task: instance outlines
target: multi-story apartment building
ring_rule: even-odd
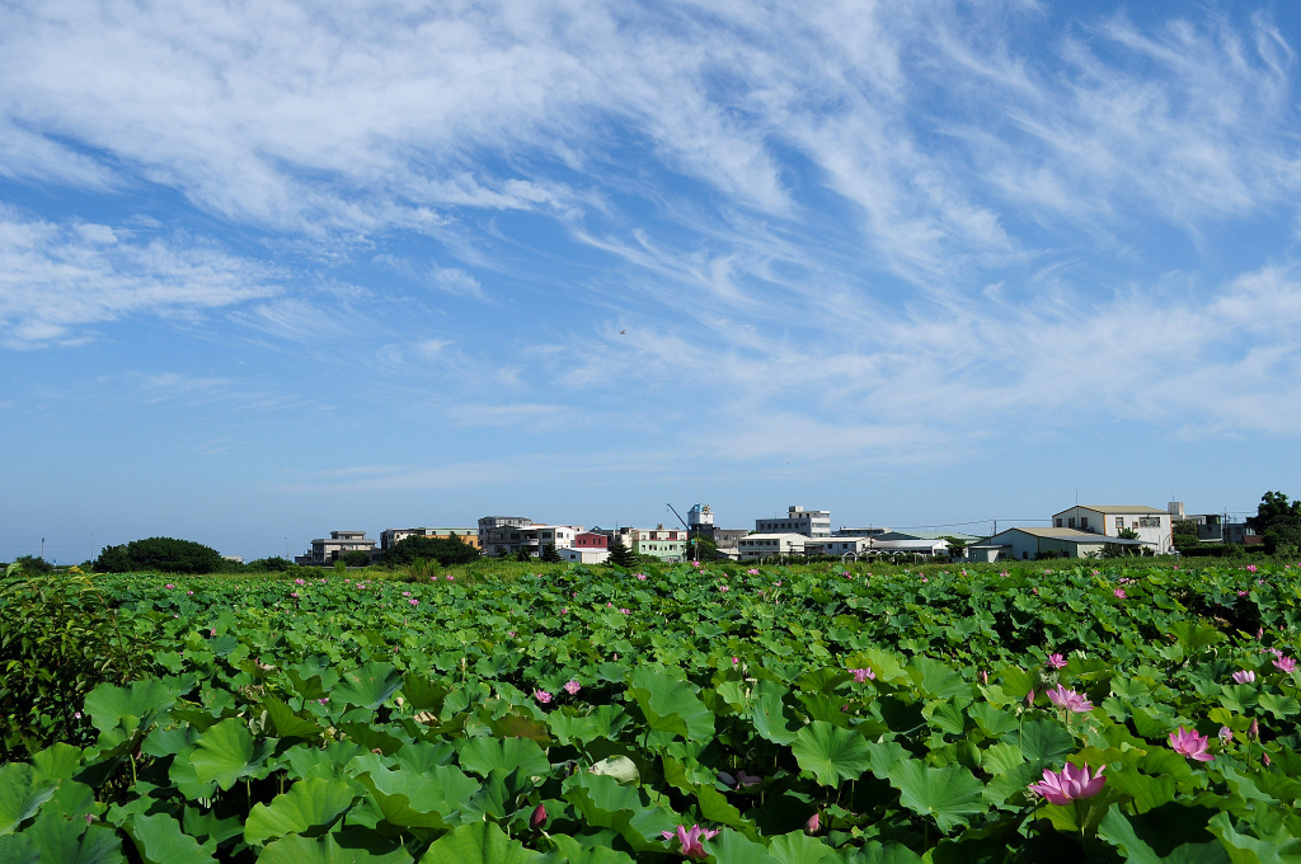
[[[755,532],[759,534],[793,533],[809,537],[831,537],[830,511],[813,510],[809,511],[798,505],[791,505],[786,516],[767,519],[756,519]]]

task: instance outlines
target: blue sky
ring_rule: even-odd
[[[259,2],[0,2],[0,427],[5,430],[0,559],[40,552],[61,562],[82,561],[103,545],[156,535],[186,537],[247,558],[300,552],[330,529],[469,524],[489,513],[586,526],[673,522],[664,504],[711,503],[721,525],[744,528],[793,504],[832,510],[833,525],[958,526],[1030,524],[1075,503],[1186,503],[1191,512],[1252,511],[1266,489],[1297,495],[1301,418],[1301,119],[1296,108],[1301,24],[1292,4],[605,2]]]

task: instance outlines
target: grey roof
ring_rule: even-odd
[[[1080,544],[1143,545],[1144,541],[1138,540],[1131,540],[1069,528],[1045,527],[1015,527],[1006,530],[988,539],[990,541],[1009,532],[1016,531],[1043,539],[1051,539]]]
[[[1157,515],[1170,515],[1168,511],[1143,505],[1074,505],[1054,514],[1056,516],[1076,508],[1089,510],[1100,513],[1126,515],[1130,514]]]

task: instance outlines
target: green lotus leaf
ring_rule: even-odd
[[[379,845],[384,841],[372,835],[367,841],[368,845],[342,846],[340,835],[330,834],[315,838],[293,835],[276,840],[267,845],[257,858],[258,864],[410,864],[415,859],[401,846],[391,842],[386,849]]]
[[[102,733],[108,733],[121,726],[129,732],[150,725],[157,716],[174,705],[178,695],[162,681],[157,679],[144,679],[123,687],[106,683],[98,686],[85,698],[85,709],[95,727]]]
[[[945,699],[964,694],[970,699],[971,685],[957,672],[941,661],[926,656],[919,656],[912,659],[905,668],[906,673],[920,692],[930,699]]]
[[[344,674],[340,683],[330,691],[329,697],[332,702],[339,702],[372,711],[376,709],[392,696],[402,683],[402,677],[391,664],[382,662],[371,662],[354,671]]]
[[[835,786],[842,780],[858,779],[871,765],[871,749],[866,741],[856,732],[821,721],[815,721],[800,730],[792,747],[792,752],[801,768],[812,772],[822,785]]]
[[[39,862],[57,862],[61,864],[122,864],[127,860],[123,854],[121,839],[116,830],[104,825],[88,825],[84,822],[70,822],[60,814],[43,812],[33,825],[22,834],[0,837],[0,862],[21,861],[34,849],[37,853]],[[14,859],[8,859],[4,841],[16,841],[8,854],[14,854]]]
[[[272,696],[263,697],[261,704],[266,711],[272,727],[279,738],[288,739],[295,738],[309,740],[318,740],[324,731],[315,721],[298,716],[284,701]]]
[[[519,738],[500,739],[485,737],[467,739],[460,748],[458,759],[461,768],[484,777],[493,770],[511,771],[518,768],[527,774],[535,776],[548,776],[551,767],[546,755],[538,744],[531,740]]]
[[[1126,816],[1118,807],[1112,807],[1098,824],[1098,836],[1122,852],[1130,864],[1228,864],[1232,860],[1251,860],[1247,858],[1231,859],[1225,847],[1206,829],[1214,811],[1199,807],[1186,807],[1177,803],[1170,803],[1139,816]]]
[[[1233,817],[1223,811],[1210,818],[1206,829],[1221,841],[1228,851],[1230,860],[1235,864],[1294,864],[1301,861],[1301,838],[1286,824],[1286,820],[1276,812],[1258,811],[1253,817],[1250,827],[1255,836],[1242,833],[1235,829]]]
[[[634,671],[629,692],[637,702],[652,730],[670,732],[688,739],[704,741],[713,737],[715,720],[713,713],[698,699],[696,686],[662,668],[640,666]]]
[[[543,855],[526,847],[519,841],[510,837],[496,824],[489,822],[479,822],[460,826],[434,842],[420,860],[421,864],[525,864],[529,862],[541,862]]]
[[[835,860],[839,856],[832,848],[823,842],[800,831],[795,831],[773,837],[768,849],[768,856],[777,864],[817,864],[825,859]]]
[[[620,755],[615,755],[598,761],[588,769],[589,773],[610,777],[623,785],[635,785],[639,782],[640,774],[635,762],[626,756]]]
[[[645,800],[641,789],[619,785],[613,778],[581,772],[565,780],[562,797],[575,807],[589,825],[599,828],[614,828],[636,852],[651,849],[663,851],[661,832],[674,830],[681,820],[658,807],[652,806]]]
[[[551,864],[634,864],[634,860],[625,853],[606,846],[590,846],[584,845],[574,838],[567,835],[557,834],[549,838],[554,850],[543,857],[540,863]]]
[[[752,706],[750,715],[757,734],[766,740],[779,744],[788,746],[794,742],[802,724],[785,701],[790,691],[779,683],[764,679],[756,683],[752,696]]]
[[[720,864],[773,864],[775,859],[770,856],[766,847],[760,843],[750,839],[738,832],[724,829],[716,837],[703,841],[704,848]]]
[[[131,815],[123,825],[145,864],[216,864],[216,860],[211,851],[203,847],[193,838],[183,832],[181,826],[173,816],[163,813],[148,816],[137,813]]]
[[[922,858],[902,844],[895,842],[882,843],[870,842],[846,859],[846,864],[921,864]]]
[[[41,858],[41,850],[37,845],[34,839],[24,834],[0,835],[0,864],[40,864]],[[124,861],[119,852],[118,861]]]
[[[202,734],[187,759],[182,760],[179,755],[173,764],[173,768],[183,761],[192,766],[195,780],[201,785],[216,783],[222,790],[229,790],[240,778],[262,776],[267,772],[264,763],[268,754],[265,743],[255,743],[243,720],[239,718],[229,718],[214,725]]]
[[[36,772],[31,765],[23,763],[11,763],[0,767],[0,836],[14,832],[22,822],[35,815],[44,803],[53,797],[59,786],[53,781],[36,779]]]
[[[933,817],[941,831],[946,832],[957,826],[969,824],[967,817],[978,815],[987,810],[983,800],[984,785],[966,768],[952,764],[939,768],[929,768],[922,761],[910,760],[896,765],[889,773],[889,783],[900,791],[901,804],[917,813]]]
[[[422,773],[401,769],[393,771],[375,763],[357,778],[371,791],[372,798],[384,820],[393,825],[404,828],[447,828],[456,822],[455,817],[479,789],[480,785],[453,766],[439,766]]]
[[[298,781],[286,792],[273,799],[270,804],[256,804],[248,815],[244,831],[245,842],[262,845],[270,838],[296,834],[311,837],[325,833],[353,804],[357,794],[349,782],[341,779],[311,779]]]
[[[61,781],[71,779],[80,768],[83,751],[79,748],[60,742],[33,755],[30,761],[34,770],[33,779],[40,780]]]
[[[1018,746],[1026,759],[1033,762],[1061,762],[1067,756],[1074,752],[1076,745],[1074,739],[1069,732],[1056,722],[1044,720],[1035,720],[1024,724],[1023,728],[1010,732],[1001,739],[1003,743]]]

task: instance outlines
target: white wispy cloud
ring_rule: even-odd
[[[10,207],[0,207],[0,322],[4,347],[21,348],[91,339],[95,327],[134,314],[167,315],[228,307],[279,293],[279,275],[264,265],[241,259],[214,248],[163,238],[137,238],[106,225],[86,223],[59,224],[28,216]]]

